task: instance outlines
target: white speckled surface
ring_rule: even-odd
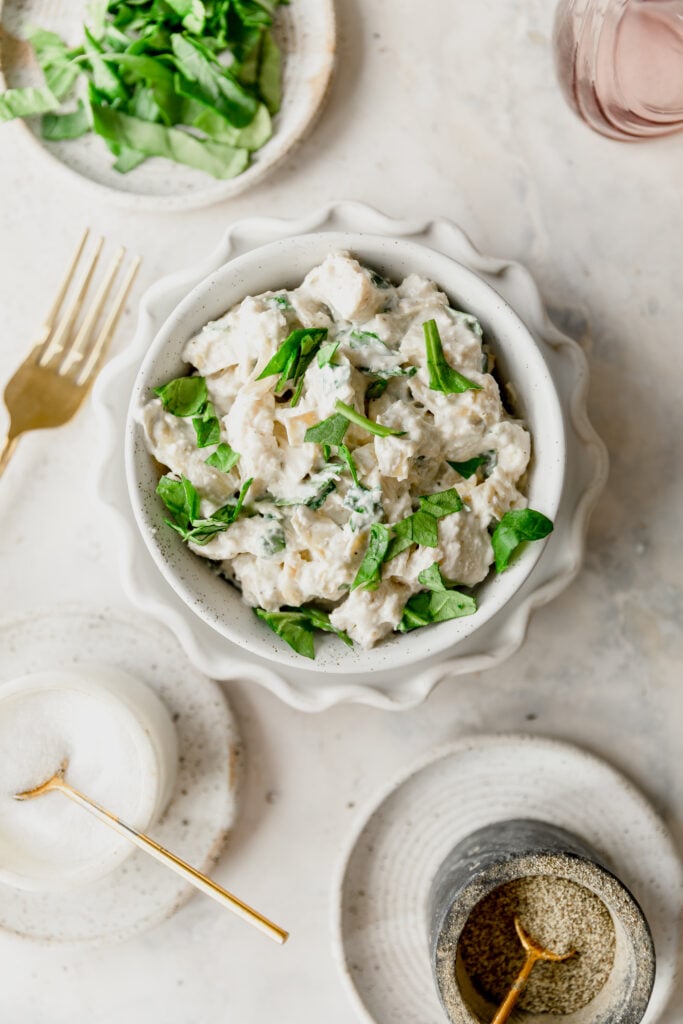
[[[683,491],[680,451],[683,264],[680,259],[680,170],[683,136],[643,145],[622,145],[592,134],[566,109],[554,82],[548,43],[553,6],[545,0],[501,0],[493,6],[431,0],[416,19],[414,3],[339,0],[340,48],[338,70],[324,117],[311,137],[268,182],[224,206],[181,215],[130,214],[92,201],[88,193],[38,164],[16,134],[0,129],[0,354],[4,377],[23,356],[58,277],[57,262],[86,221],[146,256],[135,295],[161,275],[194,261],[214,245],[230,219],[257,214],[294,216],[341,196],[365,200],[396,216],[447,215],[467,229],[480,249],[527,263],[561,325],[583,341],[592,367],[590,413],[612,456],[611,476],[592,523],[586,567],[574,586],[535,616],[525,648],[499,668],[442,685],[424,706],[405,715],[347,706],[313,717],[287,708],[265,692],[236,683],[227,686],[247,747],[246,806],[216,876],[237,889],[260,893],[263,907],[292,931],[292,941],[281,950],[195,898],[167,923],[125,944],[93,951],[37,950],[1,937],[0,1017],[21,1024],[119,1024],[167,1023],[347,1024],[355,1018],[335,968],[329,938],[332,875],[361,805],[410,761],[465,732],[527,729],[573,740],[607,757],[646,790],[680,842],[683,838],[683,780],[680,765],[683,557],[677,538]],[[58,434],[23,441],[0,486],[0,616],[67,599],[123,606],[115,549],[101,533],[93,492],[100,443],[89,408]],[[683,996],[680,992],[660,1024],[681,1024]],[[133,322],[132,306],[117,340],[123,345]]]

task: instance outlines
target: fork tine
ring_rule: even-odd
[[[97,337],[86,357],[83,365],[76,379],[77,385],[84,385],[94,372],[112,337],[141,262],[141,257],[137,256],[133,261],[115,298],[113,304]]]
[[[85,228],[69,265],[59,287],[52,305],[46,316],[43,327],[43,332],[37,346],[45,345],[54,327],[54,323],[67,291],[70,285],[87,240],[89,236],[89,228]]]
[[[77,289],[66,311],[63,315],[51,339],[47,341],[44,349],[38,359],[38,365],[46,366],[50,361],[63,347],[63,341],[67,333],[71,328],[80,309],[94,272],[105,239],[100,237]]]
[[[58,370],[59,374],[63,376],[70,370],[73,365],[83,359],[84,349],[97,322],[112,286],[118,270],[126,251],[124,247],[120,247],[111,262],[103,280],[100,285],[94,300],[73,342],[66,350],[64,358]]]

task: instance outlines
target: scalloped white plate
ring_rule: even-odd
[[[254,156],[252,163],[241,175],[226,181],[217,180],[200,171],[158,158],[149,159],[132,172],[122,175],[112,169],[113,158],[101,139],[91,133],[79,139],[48,143],[40,136],[40,117],[17,122],[13,125],[53,167],[76,175],[98,196],[130,208],[157,210],[184,210],[211,204],[241,193],[259,181],[288,155],[294,145],[303,139],[312,126],[323,105],[331,81],[336,45],[336,27],[333,0],[297,0],[278,9],[275,30],[283,55],[282,107],[274,120],[272,138]],[[87,4],[80,0],[0,0],[0,88],[42,84],[42,76],[29,45],[21,39],[24,27],[33,24],[55,31],[73,44],[80,39]]]
[[[101,411],[107,436],[100,489],[101,498],[115,512],[120,532],[124,585],[131,601],[167,624],[177,636],[195,665],[214,678],[253,678],[292,705],[304,710],[320,710],[342,702],[358,702],[385,708],[408,708],[419,704],[446,675],[475,671],[494,665],[518,649],[524,638],[531,610],[558,594],[575,577],[582,559],[587,520],[604,483],[607,470],[606,450],[588,421],[585,405],[587,366],[582,350],[548,321],[535,283],[520,265],[480,255],[457,226],[445,220],[395,221],[360,203],[333,204],[296,222],[260,217],[233,224],[216,250],[201,265],[162,280],[149,291],[141,303],[138,331],[129,350],[110,363],[95,387],[96,407]],[[532,573],[502,610],[455,649],[401,669],[350,675],[301,670],[286,663],[275,666],[231,643],[192,613],[159,573],[135,524],[126,486],[123,452],[123,436],[126,411],[139,365],[156,333],[181,299],[200,281],[226,262],[276,239],[318,232],[357,232],[412,239],[462,263],[490,284],[513,308],[536,338],[562,401],[567,448],[565,485],[554,531]]]

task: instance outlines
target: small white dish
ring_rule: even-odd
[[[0,726],[1,798],[4,810],[0,817],[0,883],[31,891],[56,890],[79,886],[105,876],[132,854],[134,847],[60,794],[49,794],[33,801],[14,802],[13,795],[42,783],[68,758],[67,778],[71,784],[140,831],[149,831],[167,808],[177,774],[177,738],[169,713],[157,695],[146,684],[118,668],[100,664],[86,664],[67,670],[44,671],[23,676],[0,685]]]
[[[256,153],[250,166],[240,175],[224,182],[194,169],[159,158],[151,158],[125,176],[112,169],[113,159],[103,140],[91,133],[73,141],[49,142],[40,137],[40,117],[16,122],[13,126],[53,168],[73,174],[98,197],[131,208],[163,211],[193,209],[232,197],[253,186],[283,160],[312,127],[327,95],[332,75],[336,44],[335,12],[332,0],[297,0],[276,10],[275,31],[283,56],[282,106],[274,120],[272,138]],[[42,74],[27,43],[21,40],[26,26],[34,24],[61,34],[71,44],[81,40],[87,0],[53,0],[49,5],[42,0],[0,0],[0,89],[43,84]],[[3,132],[12,129],[3,125]]]
[[[315,663],[298,655],[257,618],[236,589],[213,571],[209,562],[196,556],[175,532],[164,527],[165,512],[155,491],[159,477],[158,463],[147,453],[140,412],[152,395],[152,389],[189,371],[182,357],[184,346],[208,321],[215,320],[248,295],[298,286],[308,272],[334,251],[348,250],[364,264],[396,283],[413,272],[435,281],[448,295],[454,307],[476,315],[496,356],[500,376],[516,390],[519,412],[531,431],[533,456],[528,483],[529,506],[555,519],[564,483],[566,447],[562,413],[555,385],[537,341],[502,297],[483,279],[457,261],[412,240],[351,232],[320,232],[289,237],[257,248],[223,265],[192,290],[171,314],[147,352],[134,385],[126,430],[126,464],[130,497],[140,532],[161,573],[192,611],[223,637],[259,656],[303,672],[316,671],[354,675],[389,670],[444,653],[482,627],[498,613],[522,586],[543,553],[544,542],[529,544],[503,575],[492,572],[476,589],[476,614],[404,634],[394,633],[370,650],[343,645],[330,633],[316,638]]]
[[[295,221],[261,217],[235,223],[203,263],[158,282],[142,300],[136,337],[126,350],[105,369],[95,386],[94,400],[103,428],[103,469],[99,483],[100,497],[112,513],[111,528],[117,530],[123,583],[130,601],[170,626],[197,667],[212,678],[250,678],[300,710],[319,711],[343,702],[363,703],[390,710],[415,707],[445,678],[494,666],[516,651],[523,642],[531,612],[557,595],[573,580],[580,568],[588,519],[607,477],[607,455],[588,419],[586,409],[588,370],[582,349],[550,324],[534,281],[521,265],[480,254],[457,226],[447,220],[394,220],[361,203],[335,203]],[[298,235],[330,231],[361,233],[414,240],[459,262],[482,278],[514,309],[536,340],[560,397],[566,445],[565,484],[554,528],[534,569],[504,609],[456,647],[417,664],[353,675],[321,671],[316,661],[305,671],[282,660],[276,666],[229,641],[191,611],[159,571],[136,526],[127,489],[122,437],[131,395],[142,359],[170,314],[198,283],[229,261],[269,242]]]
[[[429,898],[432,879],[452,848],[479,828],[497,821],[521,818],[545,821],[573,832],[596,849],[638,900],[652,931],[657,961],[655,984],[643,1024],[659,1021],[676,983],[683,906],[683,869],[670,833],[649,803],[630,781],[604,761],[571,744],[531,735],[477,735],[462,738],[444,751],[432,752],[395,780],[359,815],[357,831],[341,861],[333,890],[333,940],[335,957],[358,1018],[368,1024],[447,1024],[432,974],[429,937]]]
[[[147,685],[169,712],[177,739],[177,779],[167,807],[150,830],[152,838],[209,875],[229,835],[237,814],[241,758],[241,744],[236,724],[220,688],[189,665],[174,637],[162,626],[134,613],[67,606],[54,609],[38,610],[0,624],[3,677],[12,678],[39,672],[47,665],[70,672],[98,661]],[[197,890],[142,851],[132,848],[132,854],[101,878],[53,891],[30,891],[0,882],[0,931],[42,943],[99,943],[122,940],[160,923],[182,905]],[[92,817],[108,840],[111,831]],[[60,793],[39,798],[59,800]],[[244,925],[235,918],[234,925],[238,931]],[[73,807],[90,821],[87,811]]]

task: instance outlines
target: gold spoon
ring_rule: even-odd
[[[525,932],[517,917],[514,917],[515,928],[521,943],[527,954],[524,964],[505,999],[499,1008],[490,1024],[504,1024],[509,1018],[522,992],[536,963],[540,961],[557,962],[563,962],[575,955],[576,949],[566,954],[560,955],[546,949],[541,946]]]
[[[115,831],[178,874],[197,888],[260,930],[277,943],[284,944],[289,937],[288,932],[276,925],[216,883],[144,834],[138,831],[71,786],[64,778],[68,763],[65,759],[54,775],[36,787],[14,795],[14,799],[22,801],[36,798],[52,791],[60,792],[88,811]]]

